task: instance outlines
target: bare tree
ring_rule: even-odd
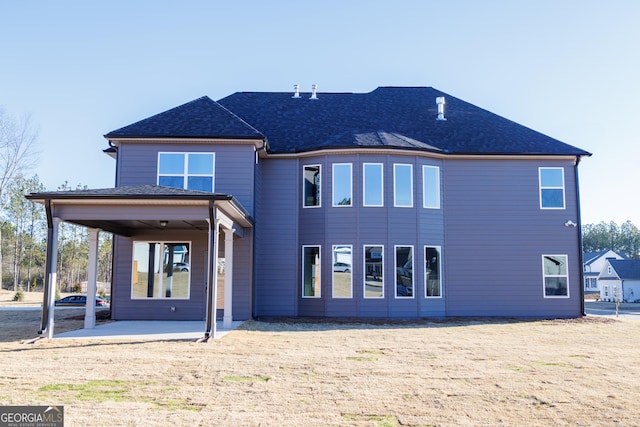
[[[19,176],[36,165],[38,158],[38,153],[36,144],[38,132],[32,123],[29,116],[25,116],[20,119],[16,119],[7,114],[3,109],[0,109],[0,224],[3,220],[4,202],[5,191],[12,180]],[[0,286],[2,283],[3,272],[2,267],[3,263],[2,256],[2,234],[0,231]]]

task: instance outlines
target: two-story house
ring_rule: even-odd
[[[625,257],[612,250],[603,250],[605,251],[587,252],[583,252],[583,264],[584,286],[585,293],[601,293],[601,288],[599,284],[598,277],[609,259],[626,259]]]
[[[114,189],[37,193],[28,197],[46,204],[50,223],[50,241],[54,241],[57,219],[115,233],[111,312],[114,319],[206,319],[209,328],[218,315],[226,322],[265,316],[298,316],[384,318],[409,318],[463,316],[575,317],[583,314],[583,300],[578,173],[579,160],[590,154],[430,87],[381,87],[369,93],[300,93],[297,87],[291,92],[238,92],[217,101],[203,97],[104,135],[110,146],[104,151],[116,160],[116,181]]]

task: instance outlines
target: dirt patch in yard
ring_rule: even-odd
[[[220,340],[200,344],[189,341],[40,340],[35,344],[22,344],[22,339],[32,337],[40,319],[37,311],[0,311],[0,405],[64,405],[66,425],[99,426],[190,426],[231,425],[291,426],[308,425],[362,426],[508,426],[533,425],[554,426],[635,425],[640,417],[637,401],[640,372],[640,321],[590,317],[578,319],[527,321],[515,319],[454,319],[446,321],[376,321],[297,319],[273,319],[248,322]],[[71,319],[74,310],[56,320],[57,330],[82,327],[82,320]]]

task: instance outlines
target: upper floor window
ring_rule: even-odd
[[[335,163],[333,167],[332,181],[333,185],[332,192],[332,206],[352,206],[352,165],[349,163]]]
[[[303,207],[321,207],[321,165],[305,165],[303,168]]]
[[[413,207],[413,169],[411,164],[394,164],[394,207]]]
[[[556,167],[539,167],[540,209],[565,209],[564,183],[564,169]]]
[[[430,166],[424,165],[422,169],[423,173],[423,208],[440,209],[440,170],[438,166]]]
[[[214,192],[214,183],[215,153],[189,153],[159,152],[158,169],[158,185],[170,187],[203,191],[210,192]]]
[[[544,297],[569,297],[568,284],[568,255],[543,255]]]
[[[363,206],[378,207],[383,206],[383,165],[380,163],[363,163]]]

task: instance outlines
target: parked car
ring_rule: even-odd
[[[188,272],[189,270],[189,264],[184,262],[177,262],[173,264],[173,271],[176,272]]]
[[[333,271],[336,272],[349,272],[350,270],[350,265],[345,263],[340,262],[336,262],[333,267]]]
[[[55,301],[55,306],[69,306],[82,307],[86,305],[86,295],[71,295]],[[99,297],[96,297],[96,306],[100,307],[104,307],[108,306],[108,302]]]

